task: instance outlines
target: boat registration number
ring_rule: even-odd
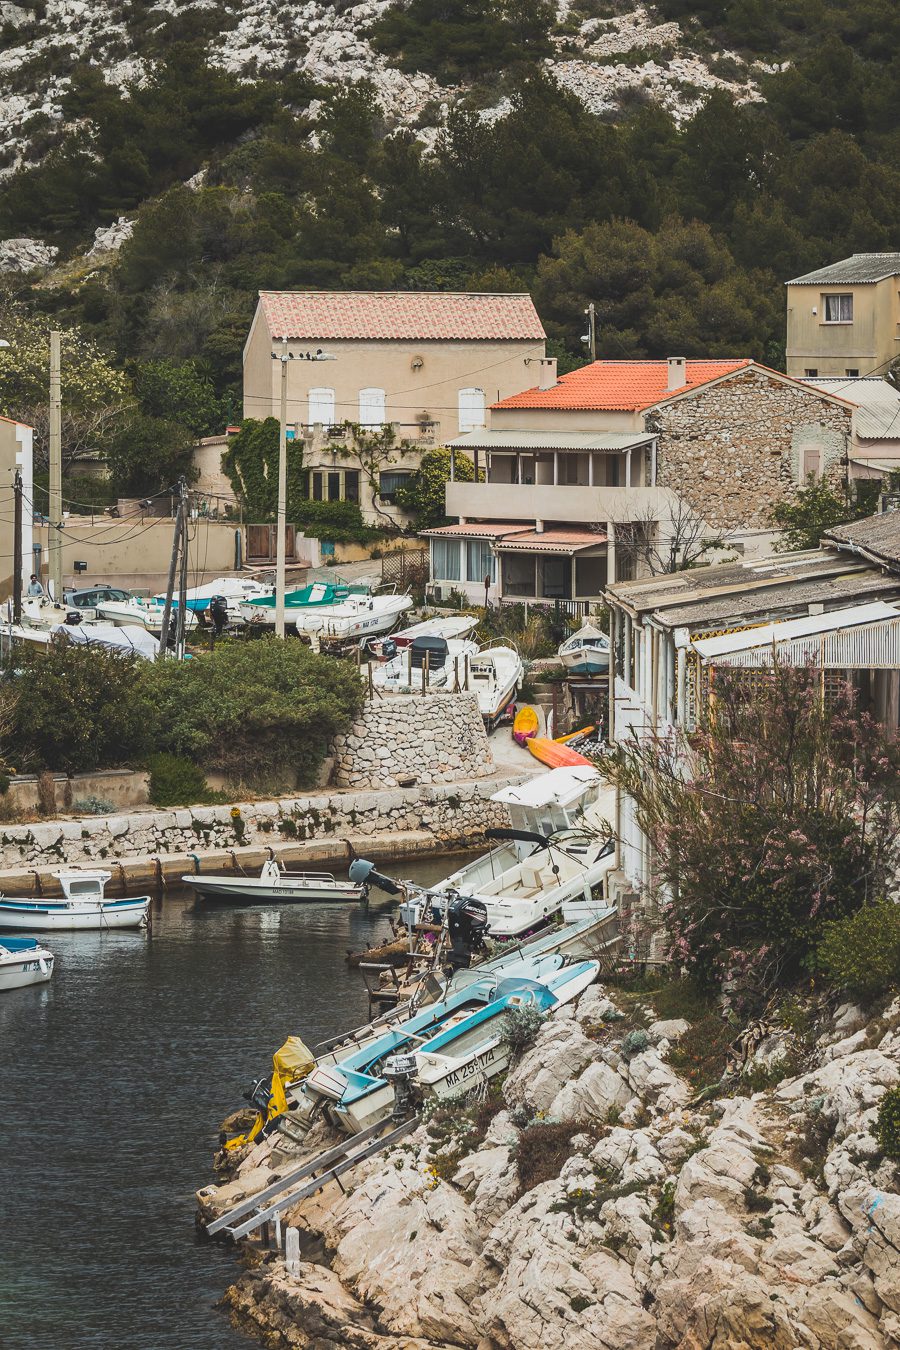
[[[23,972],[35,972],[40,970],[40,962],[36,960],[32,961],[28,961],[23,963],[21,968]]]
[[[453,1086],[477,1075],[482,1068],[494,1061],[495,1057],[495,1049],[492,1047],[475,1058],[459,1070],[454,1071],[447,1075],[446,1082],[447,1086]]]

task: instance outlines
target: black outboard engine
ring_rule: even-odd
[[[349,878],[352,883],[363,886],[367,889],[372,886],[390,895],[403,894],[403,886],[395,880],[376,871],[373,864],[369,861],[364,859],[354,859],[349,868]]]
[[[482,953],[486,950],[485,937],[488,927],[487,908],[480,900],[451,892],[447,906],[447,926],[450,943],[448,965],[451,972],[469,967],[473,955]]]
[[[227,602],[225,598],[221,596],[216,596],[212,599],[209,609],[209,614],[212,621],[215,636],[219,636],[227,625],[228,621],[228,613]]]

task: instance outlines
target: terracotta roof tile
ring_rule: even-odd
[[[752,364],[749,358],[725,360],[686,360],[686,382],[677,389],[668,389],[668,365],[666,360],[598,361],[561,377],[555,387],[545,391],[535,387],[492,404],[492,408],[541,408],[565,410],[638,410],[652,406],[663,399],[731,373]]]
[[[544,340],[545,334],[529,294],[324,291],[298,292],[260,292],[260,304],[273,338],[297,338],[305,340]]]

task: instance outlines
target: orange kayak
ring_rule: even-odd
[[[581,765],[590,765],[591,761],[566,745],[547,738],[532,737],[525,742],[528,749],[536,758],[549,767],[554,768]]]

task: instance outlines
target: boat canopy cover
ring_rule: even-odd
[[[289,1036],[285,1042],[273,1056],[273,1067],[285,1083],[289,1083],[305,1076],[314,1067],[315,1057],[299,1036]]]
[[[157,655],[159,643],[157,639],[145,629],[132,625],[118,627],[111,624],[95,623],[88,625],[59,624],[52,629],[53,637],[63,635],[74,644],[101,646],[128,653],[132,653],[153,661]]]
[[[491,800],[504,804],[539,809],[554,805],[565,807],[580,799],[589,788],[601,782],[602,776],[596,767],[585,764],[558,768],[548,773],[541,774],[523,784],[502,789],[491,796]]]

